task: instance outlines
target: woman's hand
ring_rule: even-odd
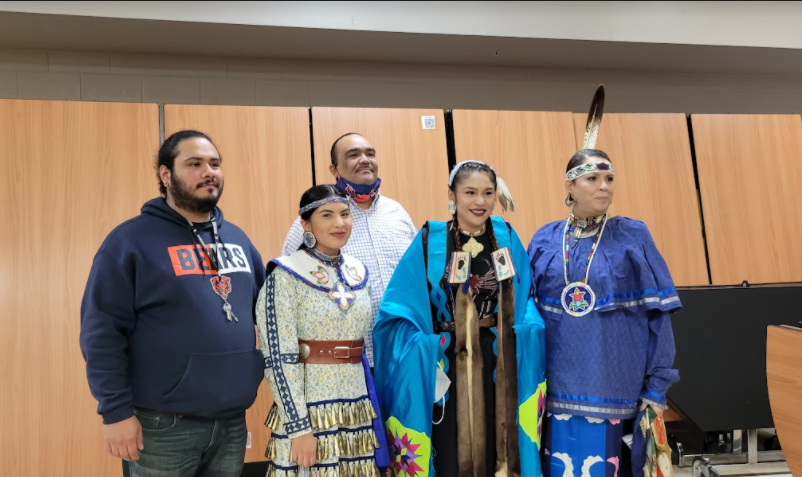
[[[295,438],[291,440],[291,460],[297,463],[301,467],[310,467],[316,463],[316,440],[313,434],[311,432]]]
[[[648,406],[652,408],[657,416],[658,417],[662,418],[663,416],[664,410],[661,408],[653,406]],[[640,409],[640,411],[642,411],[646,409],[647,405],[646,403],[642,403],[642,405]]]

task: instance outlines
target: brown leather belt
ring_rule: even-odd
[[[449,332],[455,332],[455,321],[435,321],[433,324],[434,333]],[[483,328],[489,328],[497,326],[497,315],[493,314],[485,318],[478,320],[478,327]]]
[[[364,341],[361,339],[352,341],[321,341],[299,340],[299,362],[307,364],[352,364],[361,363],[363,353]]]

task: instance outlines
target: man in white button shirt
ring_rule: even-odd
[[[417,233],[411,218],[399,203],[380,194],[379,188],[381,181],[378,176],[379,167],[375,149],[366,138],[356,133],[348,133],[337,139],[332,146],[330,171],[336,180],[338,186],[348,193],[351,203],[351,215],[353,222],[352,235],[341,252],[358,258],[368,268],[373,317],[375,319],[383,294],[398,263]],[[296,218],[290,229],[283,246],[282,255],[289,255],[298,250],[302,243],[304,231],[300,223],[300,218]],[[373,352],[372,333],[365,340],[365,348],[369,363],[373,367]]]

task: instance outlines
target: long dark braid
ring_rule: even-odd
[[[453,219],[452,226],[454,238],[455,251],[458,252],[462,251],[461,234],[458,222],[456,211],[453,215]]]
[[[489,237],[494,251],[499,250],[499,246],[496,237],[494,229],[492,224],[492,220],[488,217],[487,224],[487,233],[489,233]],[[499,291],[507,293],[512,290],[512,280],[508,280],[504,281],[499,281]]]
[[[489,234],[490,241],[493,248],[493,252],[497,251],[499,248],[492,223],[492,221],[489,217],[486,223],[486,229]]]

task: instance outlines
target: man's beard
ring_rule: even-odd
[[[213,211],[222,195],[223,189],[223,182],[214,180],[214,184],[218,187],[218,193],[214,196],[213,191],[209,191],[209,195],[201,197],[196,196],[193,192],[197,189],[206,185],[209,181],[202,183],[191,188],[189,187],[175,175],[173,175],[169,188],[170,193],[176,206],[193,213],[205,214]]]

